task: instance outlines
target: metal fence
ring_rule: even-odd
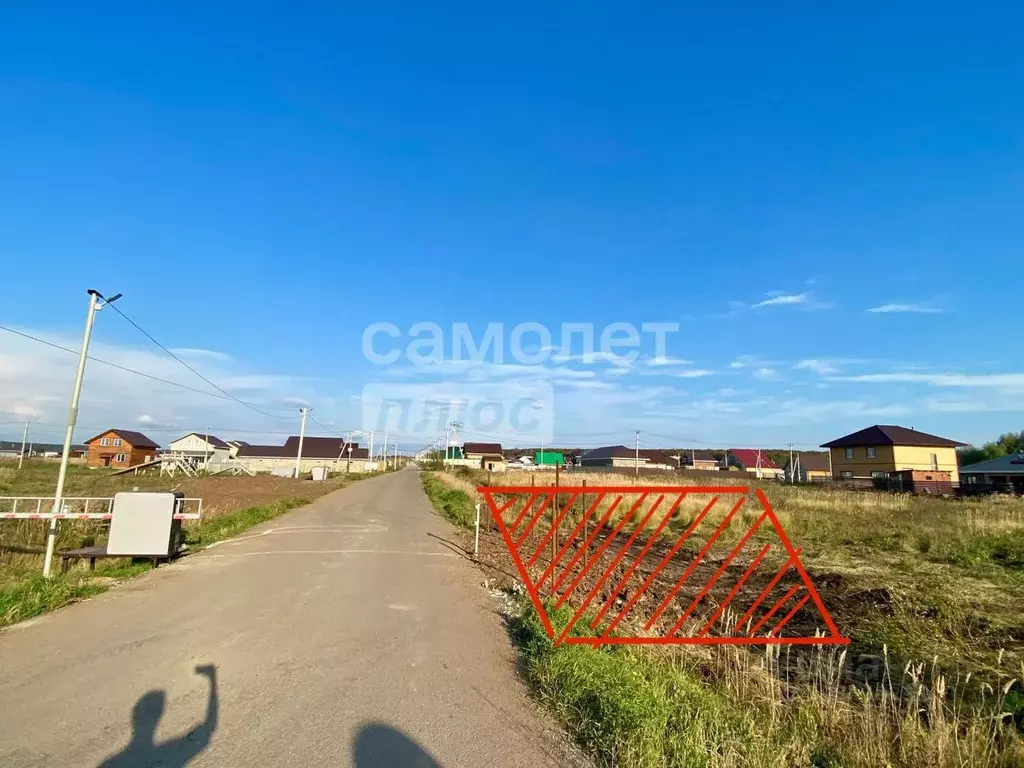
[[[113,497],[65,497],[61,499],[61,510],[55,511],[56,497],[2,496],[0,500],[0,520],[9,519],[61,519],[110,520],[113,514]],[[183,498],[177,500],[174,518],[180,520],[201,520],[202,510],[202,498]]]

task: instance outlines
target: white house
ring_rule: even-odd
[[[228,462],[231,456],[231,448],[226,442],[213,435],[195,432],[191,432],[169,443],[169,447],[162,452],[162,458],[166,460],[187,461],[195,469],[213,469]]]

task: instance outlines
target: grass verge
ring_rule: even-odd
[[[475,507],[470,495],[460,489],[452,487],[428,472],[421,472],[422,483],[425,492],[436,510],[451,522],[459,527],[467,529],[473,528],[475,523]]]
[[[254,506],[219,516],[201,524],[189,539],[190,545],[202,548],[215,542],[230,538],[256,525],[273,519],[295,508],[308,503],[307,499],[292,499],[280,501],[267,505]]]
[[[708,768],[963,768],[1017,768],[1024,763],[1024,752],[1012,725],[1000,712],[1009,704],[996,692],[993,701],[969,711],[951,710],[944,697],[942,677],[919,668],[904,672],[904,679],[875,690],[862,689],[847,697],[836,684],[835,666],[821,665],[822,673],[800,685],[784,685],[779,678],[777,661],[768,650],[762,663],[751,662],[751,655],[725,651],[698,659],[686,651],[615,646],[553,645],[530,601],[523,597],[509,627],[522,658],[524,675],[536,697],[554,714],[560,723],[601,766]],[[548,603],[546,609],[557,632],[571,616],[571,608],[556,609]],[[909,697],[895,693],[900,688],[911,690]]]

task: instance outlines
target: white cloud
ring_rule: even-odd
[[[768,367],[760,367],[754,372],[754,376],[760,379],[768,380],[777,378],[778,374],[775,369]]]
[[[713,375],[713,371],[705,369],[689,369],[676,373],[675,375],[680,378],[698,378]]]
[[[200,360],[210,360],[220,362],[231,362],[232,358],[225,353],[218,351],[199,348],[176,348],[169,350],[179,357]]]
[[[770,297],[752,305],[755,309],[769,306],[794,305],[807,304],[810,300],[810,293],[793,294],[777,293],[768,296]]]
[[[936,373],[893,372],[891,373],[877,373],[849,376],[829,377],[833,381],[876,383],[917,383],[940,387],[959,387],[968,388],[972,387],[991,388],[1024,388],[1024,373],[984,374]]]
[[[82,392],[75,439],[82,439],[101,430],[115,426],[144,428],[158,444],[178,436],[173,432],[210,427],[220,431],[245,430],[254,442],[276,432],[298,430],[298,417],[282,419],[266,417],[226,398],[208,396],[101,364],[99,359],[190,388],[213,393],[213,388],[161,351],[96,341],[92,344]],[[32,421],[31,432],[40,442],[56,442],[62,437],[78,356],[11,334],[0,332],[0,421],[26,417]],[[283,398],[298,396],[315,397],[314,380],[275,374],[248,373],[227,354],[181,354],[191,365],[231,393],[271,413],[287,414],[274,408]],[[79,348],[80,337],[24,328],[26,333],[73,350]],[[358,412],[352,408],[351,419]]]
[[[816,359],[808,359],[797,362],[793,367],[794,370],[809,370],[822,375],[827,375],[837,372],[838,369],[828,361]]]
[[[927,313],[934,314],[943,313],[942,309],[919,304],[909,303],[890,303],[870,308],[864,311],[871,313]]]
[[[741,369],[745,367],[746,363],[739,360],[735,360],[729,364],[729,368],[734,369]]]
[[[647,359],[644,361],[648,367],[654,367],[675,366],[693,364],[693,360],[687,360],[679,358],[669,357],[656,357]]]

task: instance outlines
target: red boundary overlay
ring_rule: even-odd
[[[593,645],[846,645],[851,641],[840,633],[800,559],[800,552],[790,541],[764,492],[743,486],[482,486],[477,489],[485,500],[546,631],[556,643]],[[739,509],[748,501],[755,499],[763,511],[665,636],[616,636],[611,634],[722,496],[737,498],[734,505],[646,623],[649,630],[683,586]],[[727,636],[711,636],[707,634],[763,559],[771,545],[764,546],[718,608],[696,636],[680,636],[676,634],[758,528],[769,521],[789,557]],[[626,584],[683,500],[687,495],[710,496],[710,500],[599,637],[575,637],[567,635],[603,587],[666,497],[675,496],[673,503],[665,505],[662,520],[632,563],[590,625],[596,629],[604,616],[613,614],[614,596]],[[582,555],[598,538],[612,512],[627,494],[640,499],[629,507],[611,534],[597,548],[587,563],[559,598],[559,605],[566,601],[579,582],[594,566],[647,498],[655,497],[650,510],[577,609],[566,628],[557,635],[541,599],[540,586],[549,579],[555,592],[570,574]],[[535,551],[525,554],[519,550],[537,524],[562,495],[568,499],[563,508],[550,511],[559,526],[576,500],[582,495],[594,496],[594,502],[585,505],[583,516],[559,548],[540,578],[534,581],[528,572],[550,541],[555,527],[550,528]],[[809,602],[813,603],[828,632],[819,636],[778,636],[782,629]],[[747,631],[750,619],[790,568],[796,571],[800,580]],[[559,565],[582,529],[586,537],[558,576]],[[516,520],[508,524],[502,516],[522,496],[526,501]],[[595,522],[593,516],[602,499],[616,496],[609,509]],[[803,590],[803,595],[788,611],[783,608]],[[596,522],[591,533],[586,535],[587,525]],[[498,505],[498,496],[512,497]]]

